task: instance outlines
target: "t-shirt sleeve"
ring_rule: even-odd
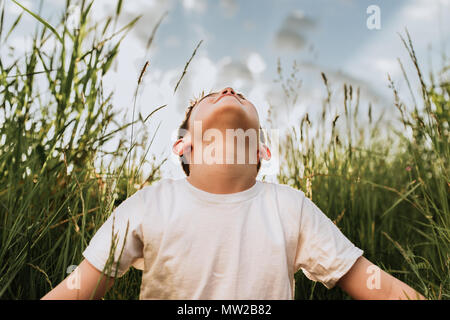
[[[122,202],[111,214],[101,227],[100,227],[91,240],[88,246],[82,253],[85,259],[97,269],[101,271],[105,269],[105,273],[112,277],[116,276],[121,277],[128,270],[131,265],[140,265],[143,255],[143,250],[142,231],[141,225],[143,214],[143,202],[141,190],[140,190]]]
[[[363,254],[363,250],[358,248],[347,238],[343,234],[333,222],[307,197],[303,196],[301,207],[299,236],[295,261],[295,272],[301,268],[306,277],[314,281],[318,281],[322,283],[329,289],[333,288],[337,282],[353,265],[359,257]]]

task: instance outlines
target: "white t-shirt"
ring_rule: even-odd
[[[250,189],[230,194],[213,194],[195,187],[184,179],[163,179],[138,191],[120,204],[93,237],[83,255],[96,269],[103,270],[110,253],[113,221],[117,244],[111,276],[121,277],[131,266],[143,270],[140,299],[245,299],[249,300],[268,299],[294,299],[294,273],[301,269],[309,279],[323,283],[328,288],[332,288],[364,252],[352,244],[326,215],[300,191],[286,185],[257,181]]]

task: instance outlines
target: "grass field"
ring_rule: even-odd
[[[146,157],[152,141],[149,137],[132,140],[122,136],[125,129],[138,123],[145,125],[151,118],[151,112],[130,123],[120,123],[112,109],[111,95],[103,90],[102,77],[107,74],[117,55],[122,39],[133,26],[136,19],[125,26],[115,26],[123,3],[118,1],[116,15],[92,27],[88,18],[92,2],[83,1],[81,22],[78,29],[64,28],[64,20],[55,28],[36,15],[42,27],[36,31],[32,45],[25,56],[0,60],[0,111],[3,115],[0,133],[0,299],[38,299],[64,279],[68,266],[79,264],[82,252],[95,232],[106,219],[114,208],[138,189],[161,178],[159,168],[165,160]],[[402,39],[411,59],[407,64],[417,71],[414,79],[404,79],[409,83],[420,83],[420,91],[411,93],[416,105],[404,105],[392,81],[393,109],[399,125],[381,126],[382,119],[372,119],[371,109],[363,114],[359,105],[359,90],[346,85],[343,89],[345,98],[342,103],[334,100],[324,73],[323,116],[314,123],[307,115],[282,139],[281,150],[283,165],[278,181],[302,190],[317,204],[357,246],[363,249],[367,258],[413,287],[431,299],[450,299],[450,289],[449,134],[450,102],[449,65],[429,79],[425,79],[415,55],[410,37],[406,32]],[[296,276],[296,299],[349,299],[339,288],[330,290],[306,279],[300,271]],[[104,299],[138,299],[141,272],[131,268],[106,295]],[[106,154],[102,147],[115,136],[122,137],[114,155],[116,165],[104,164],[99,168],[94,168],[93,162]],[[11,26],[4,26],[4,9],[0,19],[0,41],[5,41],[21,19]],[[153,169],[150,175],[143,176],[142,163],[149,163]],[[310,133],[313,126],[324,128],[319,135]],[[291,97],[297,93],[287,87],[286,94]],[[137,156],[140,147],[144,156]]]

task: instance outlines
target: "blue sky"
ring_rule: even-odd
[[[225,53],[237,58],[251,51],[259,52],[267,61],[276,61],[277,57],[317,60],[321,64],[331,67],[335,67],[350,58],[349,52],[356,50],[373,36],[374,32],[366,29],[366,8],[375,1],[297,1],[293,0],[269,1],[224,1],[228,3],[234,3],[234,9],[228,9],[218,1],[209,1],[207,7],[196,10],[186,10],[180,2],[171,14],[176,23],[166,23],[160,30],[160,38],[172,37],[177,34],[181,46],[192,46],[192,42],[198,35],[195,29],[196,25],[201,25],[208,33],[208,42],[204,44],[204,48],[208,51],[212,59],[220,59]],[[294,31],[298,32],[298,37],[291,37],[294,48],[297,44],[298,48],[289,50],[287,45],[281,48],[275,46],[277,34],[282,28],[284,22],[291,16],[297,18],[298,27]],[[405,0],[378,2],[383,15],[383,22],[388,22],[398,9],[402,7]],[[172,60],[183,59],[179,51],[173,51],[169,50],[162,62],[162,67],[169,67]],[[268,67],[268,73],[275,72],[276,65],[272,62]]]
[[[429,70],[430,57],[435,69],[442,63],[440,53],[448,49],[450,12],[450,0],[386,0],[382,1],[350,0],[280,0],[276,1],[262,0],[124,0],[123,14],[120,23],[124,24],[136,15],[143,14],[139,23],[123,43],[114,71],[104,79],[107,88],[114,91],[114,108],[131,114],[132,101],[136,80],[145,61],[150,60],[150,67],[144,79],[138,106],[144,116],[160,105],[168,103],[168,107],[157,114],[152,125],[147,129],[150,134],[160,122],[161,124],[152,152],[159,157],[169,156],[172,136],[183,117],[188,101],[202,91],[216,90],[226,85],[231,85],[251,99],[256,106],[263,125],[270,105],[275,106],[280,112],[275,125],[280,129],[296,123],[305,112],[315,113],[325,94],[320,75],[324,71],[329,78],[336,100],[340,99],[343,83],[348,83],[361,88],[361,104],[363,108],[369,101],[376,104],[378,112],[390,112],[392,97],[387,85],[387,72],[391,75],[401,92],[405,87],[397,61],[399,57],[406,66],[408,74],[414,79],[412,68],[398,33],[404,34],[404,27],[408,28],[413,40],[417,54],[425,71]],[[297,103],[288,110],[279,84],[275,83],[278,58],[288,75],[293,61],[297,62],[302,83]],[[34,30],[35,21],[29,16],[25,16],[19,28],[8,41],[20,51]],[[61,16],[65,0],[43,0],[43,15],[54,22]],[[91,19],[98,22],[114,9],[115,0],[96,0]],[[366,25],[368,5],[380,6],[381,30],[369,30]],[[173,94],[173,88],[193,50],[200,40],[204,40],[176,94]],[[145,44],[156,22],[165,11],[169,11],[159,28],[149,53],[145,49]],[[21,10],[9,0],[4,0],[7,10],[6,23],[12,23]],[[166,176],[179,177],[183,174],[177,163],[168,161],[163,171]],[[31,9],[37,12],[40,0],[19,1]],[[5,54],[1,47],[0,54]]]

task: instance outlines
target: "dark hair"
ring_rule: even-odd
[[[189,107],[187,108],[185,113],[185,117],[180,126],[178,130],[178,134],[177,139],[180,139],[184,137],[184,133],[188,130],[188,125],[191,114],[193,109],[201,100],[204,96],[204,92],[202,92],[200,97],[197,99],[191,100]],[[184,153],[183,155],[179,156],[181,161],[182,168],[186,175],[188,176],[190,175],[189,164],[184,157]],[[263,133],[262,135],[262,129],[260,125],[260,141],[265,144],[265,138]],[[258,173],[261,166],[261,160],[259,160],[257,164],[257,171]]]

